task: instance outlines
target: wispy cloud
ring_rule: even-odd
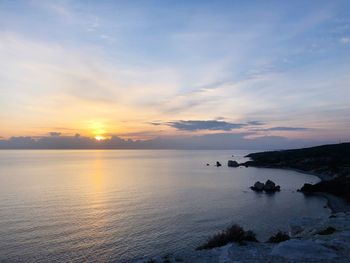
[[[342,11],[350,8],[346,1],[334,2],[304,3],[301,11],[299,0],[282,3],[275,1],[266,3],[257,1],[251,4],[239,4],[234,1],[206,2],[200,6],[190,1],[184,3],[164,1],[149,2],[85,1],[6,1],[0,5],[0,118],[2,122],[2,135],[8,137],[21,134],[42,135],[55,130],[54,127],[63,127],[61,137],[76,131],[84,135],[94,133],[94,123],[104,123],[105,133],[150,137],[158,134],[160,127],[165,135],[203,134],[218,132],[241,132],[266,131],[270,134],[286,134],[289,138],[303,134],[344,136],[350,132],[349,82],[350,56],[348,14]],[[151,125],[149,120],[162,120]]]
[[[61,135],[61,132],[50,132],[49,135],[53,137],[57,137]]]
[[[222,116],[221,118],[217,118],[213,120],[183,120],[164,122],[151,122],[149,123],[156,126],[163,125],[169,126],[181,131],[206,131],[204,130],[211,131],[229,131],[237,129],[240,129],[244,127],[257,126],[264,125],[264,123],[259,121],[250,121],[243,123],[236,123],[232,122],[224,121]]]
[[[269,128],[268,130],[273,131],[302,131],[309,130],[308,128],[300,127],[271,127],[273,128]]]
[[[265,122],[257,121],[248,121],[247,124],[249,125],[256,126],[265,125]]]
[[[342,39],[341,37],[339,41],[344,44],[350,44],[350,37],[342,37]]]
[[[61,16],[65,18],[65,19],[70,18],[74,15],[73,14],[70,8],[69,9],[68,1],[58,1],[54,2],[48,1],[39,0],[35,0],[30,2],[33,5],[37,7],[42,8],[55,14],[59,16]]]
[[[310,128],[300,127],[270,127],[272,128],[253,129],[256,131],[306,131],[311,130]]]
[[[233,129],[237,129],[241,128],[246,125],[245,124],[239,123],[231,123],[223,121],[211,120],[204,121],[200,120],[192,120],[186,121],[183,120],[179,121],[169,122],[165,124],[180,130],[188,131],[209,130],[214,130],[229,131]]]

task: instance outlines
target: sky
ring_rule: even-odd
[[[66,141],[83,138],[93,144],[128,145],[128,147],[177,148],[186,146],[216,148],[215,146],[244,148],[254,145],[285,148],[350,140],[350,1],[342,1],[188,1],[153,0],[143,1],[96,1],[88,0],[38,1],[0,0],[0,145],[23,145],[33,140],[35,144],[49,140],[53,146],[57,140]]]

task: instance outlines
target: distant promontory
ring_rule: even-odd
[[[300,149],[275,151],[253,153],[247,155],[251,160],[240,165],[248,166],[272,168],[292,169],[313,174],[321,178],[321,182],[313,185],[309,184],[305,184],[301,189],[301,191],[306,193],[321,192],[328,193],[342,198],[350,203],[350,143],[342,143],[338,144],[326,145]]]

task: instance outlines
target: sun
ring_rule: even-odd
[[[105,137],[101,135],[96,135],[95,138],[97,141],[101,141],[105,139]]]

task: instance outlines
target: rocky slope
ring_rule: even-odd
[[[289,227],[289,233],[291,239],[277,244],[265,243],[249,243],[244,246],[232,243],[222,247],[205,251],[196,251],[192,256],[185,258],[170,255],[162,258],[142,260],[137,262],[171,263],[175,262],[198,263],[253,263],[264,262],[279,263],[285,262],[289,263],[310,262],[337,262],[341,263],[350,262],[350,213],[336,213],[325,219],[317,219],[303,218],[290,222]]]

